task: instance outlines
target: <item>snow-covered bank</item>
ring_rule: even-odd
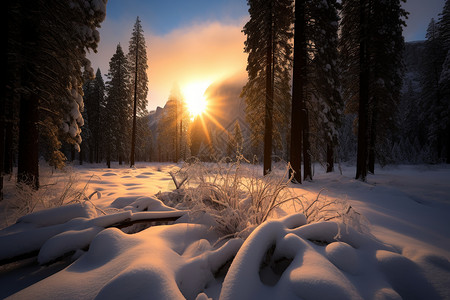
[[[286,216],[278,220],[270,220],[259,227],[244,241],[235,238],[215,246],[218,236],[205,225],[184,223],[151,227],[135,234],[127,234],[115,228],[104,229],[96,223],[96,234],[84,233],[90,242],[89,251],[76,253],[75,261],[63,269],[60,263],[41,268],[32,262],[0,267],[0,298],[11,296],[11,299],[121,299],[125,298],[178,299],[207,299],[276,299],[450,299],[450,168],[443,166],[400,166],[383,169],[363,183],[353,179],[354,167],[343,167],[343,174],[316,174],[314,182],[291,186],[296,194],[314,199],[323,188],[322,197],[346,199],[356,211],[365,216],[370,223],[370,234],[359,232],[334,222],[323,222],[305,225],[305,216],[295,213],[290,206],[283,206]],[[174,165],[144,164],[135,169],[120,168],[106,169],[87,165],[74,168],[83,180],[90,180],[88,195],[95,190],[102,192],[101,199],[91,199],[94,205],[110,214],[127,210],[129,215],[140,214],[142,210],[163,213],[174,213],[163,205],[145,198],[159,191],[167,191],[175,188],[168,172]],[[83,215],[86,221],[67,220],[59,213],[61,226],[76,222],[85,223],[98,218],[92,207]],[[30,223],[55,226],[48,216],[42,219],[38,214],[23,218]],[[6,238],[14,231],[10,228],[0,232],[0,238]],[[54,247],[43,249],[51,255]],[[70,227],[72,234],[82,229]]]

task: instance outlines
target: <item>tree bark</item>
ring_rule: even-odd
[[[310,149],[309,134],[309,115],[308,111],[304,106],[303,113],[303,120],[304,124],[303,131],[303,143],[304,171],[304,180],[312,181],[312,174]]]
[[[136,128],[137,106],[137,97],[138,81],[137,83],[138,77],[138,70],[139,38],[139,32],[137,32],[136,48],[135,59],[135,65],[134,92],[134,100],[133,115],[132,136],[131,146],[130,163],[130,167],[134,167],[135,163],[135,154],[136,132]]]
[[[34,1],[28,1],[26,0],[21,2],[21,8],[23,12],[24,19],[21,20],[21,36],[22,40],[21,51],[21,55],[24,60],[21,69],[20,76],[21,84],[24,89],[21,93],[20,98],[19,121],[19,138],[18,161],[18,169],[17,182],[26,184],[35,189],[39,189],[39,142],[39,131],[38,127],[39,117],[39,97],[37,93],[35,74],[37,70],[33,60],[39,53],[39,4]]]
[[[272,70],[273,56],[273,21],[272,16],[273,12],[271,10],[270,15],[270,30],[266,47],[267,47],[266,54],[266,88],[265,111],[265,120],[264,143],[264,160],[263,158],[264,166],[263,175],[267,175],[271,171],[272,167],[272,142],[273,120],[273,91],[272,78],[273,74]]]
[[[328,143],[327,148],[327,167],[326,172],[329,173],[334,171],[334,152],[333,147],[331,143]]]
[[[376,156],[375,152],[376,142],[376,137],[377,133],[376,129],[377,125],[377,118],[378,110],[377,99],[373,99],[374,104],[373,102],[372,116],[370,124],[369,144],[368,155],[368,172],[372,174],[374,174],[375,161]]]
[[[21,95],[20,104],[19,140],[18,159],[18,172],[17,179],[18,183],[24,183],[35,189],[39,189],[39,163],[38,159],[39,155],[39,132],[38,128],[39,114],[39,99],[37,95],[33,93],[26,93]]]
[[[360,0],[360,47],[359,51],[360,65],[359,92],[359,103],[358,126],[358,136],[357,159],[356,178],[366,182],[367,170],[368,146],[368,114],[369,92],[369,77],[368,54],[368,25],[367,6],[368,0]]]
[[[302,182],[301,170],[303,141],[303,129],[302,112],[305,105],[305,96],[304,91],[306,83],[306,62],[307,56],[306,47],[305,24],[305,0],[295,0],[295,20],[294,43],[293,74],[293,79],[291,121],[290,154],[290,161],[292,168],[294,179],[298,184]]]
[[[0,102],[0,201],[3,200],[3,182],[4,168],[5,146],[5,106],[6,98],[5,100]]]

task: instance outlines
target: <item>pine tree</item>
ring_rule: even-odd
[[[132,36],[130,41],[128,58],[130,63],[130,70],[133,75],[131,82],[134,90],[133,103],[133,120],[131,142],[130,167],[134,167],[135,161],[136,126],[137,117],[144,117],[147,113],[147,106],[148,80],[146,71],[148,67],[147,62],[146,45],[142,27],[138,16],[133,29]]]
[[[340,6],[338,2],[334,0],[329,0],[325,2],[321,1],[311,1],[308,6],[308,10],[309,20],[307,28],[307,39],[310,41],[308,49],[310,58],[308,76],[312,79],[308,81],[308,92],[307,107],[310,112],[311,130],[314,134],[314,141],[316,145],[316,157],[326,156],[327,173],[333,171],[334,157],[334,150],[338,143],[338,130],[341,124],[341,120],[343,112],[343,103],[341,95],[340,72],[338,61],[338,23],[339,21],[338,10]]]
[[[446,55],[446,57],[442,66],[442,70],[439,81],[439,93],[442,98],[441,113],[441,131],[443,135],[443,143],[445,143],[446,153],[446,163],[450,164],[450,0],[446,0],[443,10],[440,14],[438,24],[439,36],[442,42],[443,50]]]
[[[242,153],[243,142],[243,138],[242,131],[240,125],[238,121],[237,120],[234,124],[233,129],[233,133],[228,133],[227,154],[228,157],[231,157],[233,153]]]
[[[14,82],[7,88],[20,87],[18,97],[20,104],[19,122],[18,181],[26,183],[36,188],[39,188],[39,168],[38,164],[39,150],[39,136],[44,140],[50,153],[47,157],[59,158],[62,164],[64,157],[60,151],[61,141],[67,141],[74,144],[78,149],[81,142],[80,128],[83,124],[81,113],[83,109],[82,86],[84,79],[94,75],[85,53],[91,49],[95,51],[99,40],[98,28],[106,16],[106,1],[65,1],[21,0],[8,4],[9,27],[14,29],[8,40],[8,63]]]
[[[446,151],[446,163],[450,165],[450,48],[447,53],[446,58],[443,65],[442,70],[440,77],[439,86],[440,90],[439,93],[443,99],[442,103],[441,112],[441,129],[444,135],[444,139]]]
[[[401,60],[404,43],[402,35],[402,29],[407,14],[401,7],[401,0],[389,1],[357,0],[344,0],[342,4],[342,32],[341,45],[343,77],[343,95],[346,100],[346,110],[349,114],[358,112],[358,141],[357,178],[365,180],[367,171],[374,172],[375,150],[379,147],[378,158],[383,159],[382,150],[389,147],[392,139],[390,135],[395,129],[394,117],[399,100],[402,81],[402,65]]]
[[[136,159],[143,161],[152,161],[153,142],[152,144],[153,134],[149,125],[149,120],[148,116],[137,118],[137,125],[136,148]]]
[[[291,44],[289,42],[292,36],[293,0],[276,1],[248,0],[250,19],[244,27],[243,31],[247,37],[245,44],[245,51],[248,55],[248,63],[247,67],[248,81],[244,87],[241,94],[245,98],[247,105],[246,116],[252,131],[251,139],[253,147],[258,148],[263,141],[264,149],[264,175],[271,170],[271,161],[273,140],[282,140],[283,132],[287,131],[288,124],[286,112],[286,103],[289,103],[290,93]],[[273,125],[275,119],[275,124],[284,124],[284,129]],[[264,118],[264,123],[259,121]]]
[[[442,150],[445,138],[442,129],[442,121],[441,114],[445,101],[440,92],[440,79],[442,71],[442,67],[444,63],[447,52],[444,52],[443,41],[440,37],[439,32],[439,26],[433,18],[428,25],[424,53],[425,59],[423,60],[421,82],[422,89],[420,106],[422,112],[418,120],[426,130],[426,137],[428,142],[434,151],[434,162],[439,161],[442,157]]]
[[[447,51],[450,50],[450,0],[446,0],[444,5],[443,10],[439,15],[438,28],[440,38],[442,41],[443,48]]]
[[[370,63],[371,70],[370,85],[369,116],[369,140],[368,171],[373,174],[374,170],[375,158],[382,164],[390,159],[390,150],[392,147],[394,139],[398,132],[396,117],[398,107],[400,100],[404,69],[403,63],[404,39],[402,33],[403,27],[406,26],[404,20],[408,14],[401,7],[401,0],[395,1],[374,1],[372,5],[374,13],[370,20]]]
[[[100,69],[98,68],[94,79],[90,80],[85,84],[84,89],[84,94],[85,110],[87,111],[87,115],[89,119],[89,127],[91,131],[91,135],[88,141],[89,145],[89,160],[92,164],[94,162],[99,163],[101,158],[100,147],[102,143],[102,122],[101,118],[105,104],[105,86]]]
[[[294,174],[294,178],[298,183],[302,183],[301,169],[303,142],[303,122],[304,116],[306,95],[305,91],[307,76],[307,51],[306,30],[305,7],[305,1],[301,0],[296,0],[295,5],[294,45],[293,70],[292,108],[291,123],[291,135],[290,160]]]
[[[104,130],[104,142],[106,153],[106,157],[108,168],[115,153],[121,165],[126,151],[126,147],[128,143],[129,129],[129,123],[131,114],[130,79],[130,70],[128,62],[119,43],[116,49],[116,52],[111,59],[109,65],[109,71],[107,75],[106,89],[107,95],[104,112],[104,120],[102,125]]]

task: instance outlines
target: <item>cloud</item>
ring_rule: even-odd
[[[146,37],[148,47],[149,65],[149,71],[150,107],[160,106],[164,104],[174,83],[178,83],[182,90],[184,86],[199,81],[215,82],[238,73],[245,73],[247,55],[243,52],[245,37],[242,31],[242,24],[234,25],[224,24],[217,22],[202,24],[195,24],[189,27],[177,29],[164,36],[152,35]]]
[[[183,89],[183,86],[199,81],[212,83],[239,73],[245,73],[247,55],[243,52],[245,36],[241,31],[246,21],[242,20],[233,24],[229,22],[225,23],[217,22],[195,23],[185,27],[176,29],[164,35],[153,34],[150,29],[143,27],[147,46],[149,89],[149,110],[154,110],[158,105],[163,107],[175,82]],[[126,19],[111,21],[107,19],[102,25],[100,32],[101,39],[97,54],[91,54],[87,57],[92,61],[93,68],[100,67],[103,74],[107,74],[109,67],[109,61],[115,52],[117,44],[120,43],[125,53],[128,52],[129,41],[135,20]]]

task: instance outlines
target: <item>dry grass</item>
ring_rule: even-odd
[[[184,164],[178,171],[170,173],[177,188],[174,192],[160,195],[160,198],[168,204],[190,210],[193,219],[201,215],[207,214],[215,220],[214,228],[218,234],[224,238],[233,237],[239,237],[246,238],[253,229],[271,217],[276,209],[290,203],[294,206],[296,211],[304,214],[308,223],[335,220],[362,230],[365,222],[361,215],[357,212],[343,200],[331,200],[320,192],[315,199],[309,199],[303,196],[295,194],[290,185],[293,178],[293,171],[289,163],[279,162],[272,172],[265,176],[259,176],[261,170],[259,166],[252,164],[241,155],[238,155],[234,161],[228,158],[214,163],[204,163],[196,159]]]
[[[16,177],[12,176],[5,181],[5,197],[1,204],[2,206],[0,228],[8,226],[16,222],[16,220],[25,215],[40,210],[60,206],[74,202],[89,201],[94,195],[101,196],[98,192],[87,195],[90,180],[87,182],[82,182],[77,175],[71,168],[67,167],[62,171],[53,169],[49,167],[43,167],[40,172],[40,187],[37,191],[25,183],[17,183]]]

